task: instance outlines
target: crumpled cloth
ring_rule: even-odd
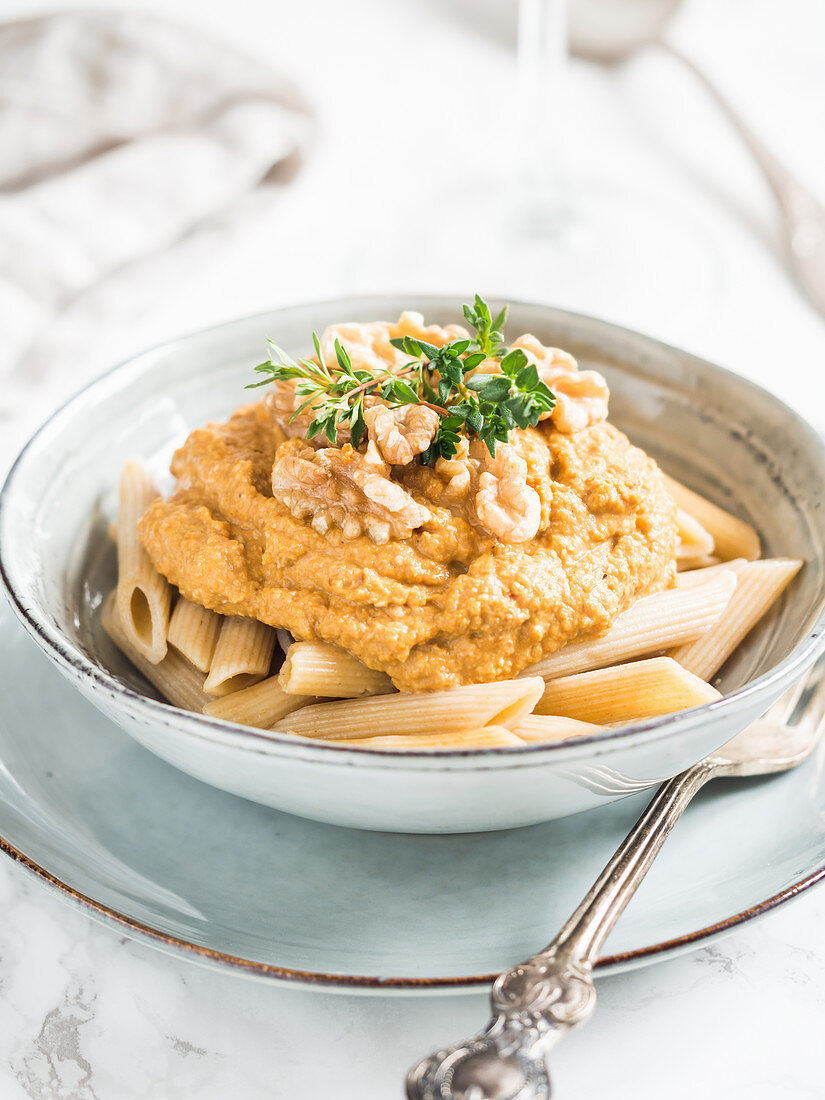
[[[196,29],[155,16],[125,12],[90,11],[59,13],[0,25],[0,276],[0,411],[14,403],[15,388],[27,383],[26,351],[60,310],[129,264],[163,250],[215,215],[221,214],[267,179],[290,177],[312,133],[311,110],[295,87],[262,63]]]

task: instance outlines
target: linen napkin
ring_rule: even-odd
[[[25,353],[59,311],[127,265],[165,249],[213,216],[221,216],[272,175],[291,173],[311,134],[311,111],[295,87],[264,64],[194,29],[157,16],[126,12],[65,12],[0,25],[0,150],[0,415],[9,413],[34,379]]]

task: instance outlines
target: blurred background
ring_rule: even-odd
[[[820,0],[502,0],[212,0],[138,0],[77,11],[67,4],[6,0],[0,32],[0,331],[0,408],[8,440],[22,438],[49,408],[97,373],[143,347],[205,325],[288,302],[387,289],[536,299],[608,318],[677,343],[747,374],[816,418],[825,349],[825,286],[800,283],[799,263],[825,262],[820,203],[825,200],[825,9]],[[790,228],[763,173],[721,107],[684,59],[705,70],[771,157],[797,180]]]

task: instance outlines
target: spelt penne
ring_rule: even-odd
[[[365,736],[421,734],[430,729],[441,734],[458,733],[488,725],[513,726],[532,710],[542,695],[545,682],[539,677],[528,678],[458,687],[444,691],[421,694],[395,694],[324,703],[305,707],[274,724],[273,729],[326,740],[348,740]]]
[[[117,601],[119,618],[126,637],[134,649],[150,662],[157,663],[165,656],[167,648],[167,632],[172,591],[168,581],[157,572],[147,552],[138,540],[137,523],[159,493],[148,474],[138,462],[130,461],[124,467],[120,480],[118,529],[117,533],[118,567]]]
[[[686,556],[677,559],[677,572],[692,571],[708,568],[721,563],[721,560],[715,555],[697,555],[692,557]]]
[[[152,663],[136,650],[129,640],[120,620],[114,591],[105,602],[102,614],[102,625],[111,639],[143,676],[159,690],[166,700],[175,706],[189,711],[200,712],[209,700],[209,696],[203,691],[204,675],[174,649],[169,649],[166,655],[160,662]]]
[[[510,746],[517,746],[524,743],[516,734],[501,726],[486,726],[478,729],[448,734],[414,734],[378,736],[357,739],[347,742],[347,747],[358,748],[376,748],[402,750],[413,748],[429,750],[479,748]]]
[[[188,600],[181,596],[176,602],[171,615],[167,635],[167,642],[173,646],[197,668],[205,673],[209,672],[224,618],[212,611]]]
[[[714,538],[697,519],[679,507],[676,518],[678,539],[676,555],[677,562],[688,559],[706,558],[714,553]]]
[[[638,719],[656,716],[714,701],[721,697],[718,691],[668,657],[657,657],[644,660],[564,677],[547,683],[544,694],[535,709],[536,714],[563,716],[600,725],[629,722]]]
[[[714,574],[703,584],[673,589],[642,598],[616,618],[608,632],[601,637],[568,644],[532,666],[525,674],[542,676],[545,680],[611,665],[671,647],[675,638],[685,643],[701,637],[719,621],[736,587],[736,576],[733,570],[723,570]]]
[[[523,718],[513,732],[524,742],[532,742],[555,741],[597,733],[602,727],[595,724],[557,715],[540,715],[532,714]]]
[[[317,697],[285,693],[281,687],[277,674],[248,687],[209,701],[203,708],[204,714],[240,724],[264,729],[268,729],[285,716],[300,708],[317,702]]]
[[[269,672],[276,639],[275,632],[272,628],[255,620],[232,616],[224,618],[204,688],[212,696],[223,696],[250,686],[265,678]]]
[[[724,616],[714,630],[693,642],[671,649],[668,654],[684,668],[706,680],[711,678],[773,604],[800,569],[803,563],[795,559],[766,559],[748,563],[738,572],[737,585]]]
[[[385,694],[395,690],[389,677],[384,673],[369,668],[357,658],[337,646],[310,642],[297,642],[289,646],[279,676],[281,687],[287,693],[335,698],[354,698],[359,696]]]
[[[739,558],[720,563],[713,563],[706,566],[694,568],[677,574],[676,582],[678,587],[682,589],[697,585],[702,585],[722,572],[732,572],[737,575],[747,564],[746,558]]]
[[[677,507],[688,514],[712,536],[714,544],[714,554],[722,560],[741,557],[752,560],[760,557],[760,540],[752,526],[719,507],[675,480],[665,475],[665,483]]]

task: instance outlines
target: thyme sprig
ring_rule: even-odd
[[[317,335],[313,333],[315,357],[295,360],[270,339],[270,358],[253,369],[264,376],[246,388],[253,388],[281,381],[295,381],[297,394],[302,400],[292,418],[311,407],[314,415],[306,434],[310,439],[322,433],[334,445],[339,427],[348,424],[353,446],[358,447],[365,437],[364,399],[368,395],[376,395],[393,407],[422,404],[436,411],[441,419],[431,443],[420,459],[430,465],[439,457],[451,458],[456,454],[462,435],[482,441],[494,457],[497,442],[506,442],[512,429],[535,426],[542,414],[553,409],[556,399],[522,349],[507,350],[502,334],[508,311],[505,306],[494,319],[487,303],[476,294],[473,305],[464,305],[464,316],[475,331],[475,337],[454,340],[441,347],[411,336],[391,340],[392,345],[412,358],[399,370],[354,367],[346,349],[337,339],[334,346],[336,361],[332,368],[325,361]],[[471,374],[487,359],[498,360],[500,372]]]

